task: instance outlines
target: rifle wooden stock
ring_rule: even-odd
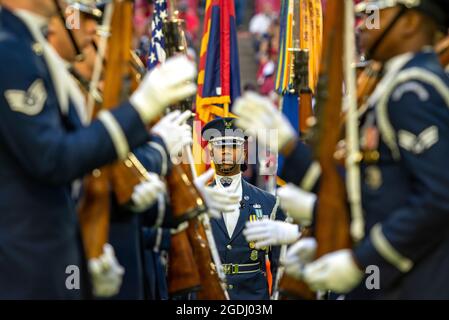
[[[170,194],[170,201],[175,221],[179,223],[193,219],[200,214],[204,213],[207,209],[201,196],[195,186],[194,186],[191,178],[189,178],[188,171],[183,163],[172,167],[171,172],[167,178],[167,184]]]
[[[201,272],[199,266],[203,262],[196,259],[194,248],[198,251],[198,248],[194,247],[195,243],[193,236],[189,231],[197,216],[206,210],[203,200],[194,186],[184,165],[179,164],[173,166],[170,174],[167,178],[167,186],[169,190],[171,207],[174,219],[178,222],[184,222],[188,221],[189,225],[188,229],[172,235],[169,256],[169,266],[168,279],[169,293],[172,295],[179,295],[200,290],[201,284]]]
[[[133,27],[133,2],[129,0],[115,0],[111,26],[111,35],[108,42],[108,48],[106,57],[104,77],[104,86],[103,109],[111,109],[116,107],[124,100],[136,89],[142,78],[142,74],[136,71],[141,70],[142,65],[138,58],[131,50],[132,45]],[[112,187],[116,198],[119,205],[125,205],[130,203],[135,186],[147,179],[147,171],[131,153],[126,160],[115,162],[110,171]]]
[[[198,217],[201,214],[205,213],[207,209],[202,198],[192,183],[193,178],[187,164],[180,164],[174,166],[171,173],[167,179],[167,184],[170,191],[170,200],[174,218],[179,222],[183,222],[188,221],[188,229],[172,236],[170,251],[168,280],[169,286],[169,293],[172,295],[184,294],[190,292],[198,291],[198,299],[205,300],[225,300],[226,298],[213,262],[206,235],[202,224]]]
[[[188,238],[189,248],[182,252],[172,252],[171,259],[173,262],[170,277],[180,276],[176,274],[186,272],[191,279],[190,283],[194,283],[193,281],[195,272],[199,273],[200,281],[200,287],[194,286],[187,288],[187,280],[183,286],[183,292],[194,291],[198,290],[198,299],[203,300],[225,300],[226,298],[218,275],[214,265],[204,228],[199,218],[199,215],[205,213],[207,209],[204,204],[203,200],[194,186],[189,184],[193,177],[188,164],[182,164],[174,166],[172,173],[167,180],[171,195],[171,202],[174,217],[180,221],[188,220],[189,225],[186,232]],[[177,271],[178,266],[184,268],[190,265],[182,264],[177,260],[189,259],[184,257],[187,253],[192,255],[191,257],[195,266],[194,271],[190,270]],[[173,282],[178,283],[176,287],[181,287],[177,280],[173,279]],[[176,245],[172,243],[172,246]]]
[[[342,178],[339,174],[334,158],[334,154],[340,135],[335,130],[335,120],[340,119],[342,110],[342,98],[343,68],[341,58],[343,54],[343,32],[344,0],[334,0],[327,3],[327,14],[324,23],[324,46],[320,74],[317,91],[317,104],[316,108],[317,124],[313,129],[310,136],[315,158],[319,161],[322,171],[316,217],[314,234],[317,241],[317,258],[327,253],[341,249],[351,247],[349,216],[346,199],[345,186]],[[306,299],[311,297],[309,288],[305,283],[297,282],[291,292],[295,289],[295,295]],[[283,284],[288,287],[291,283],[284,279]]]
[[[294,300],[298,299],[311,300],[316,300],[316,293],[311,290],[306,283],[291,276],[284,274],[282,277],[279,285],[281,298],[283,300]]]
[[[85,196],[82,200],[79,213],[81,227],[83,234],[85,245],[91,249],[86,250],[89,258],[98,257],[102,250],[102,246],[107,242],[108,238],[110,203],[111,191],[116,195],[117,202],[121,205],[129,204],[134,187],[138,176],[129,175],[129,169],[124,162],[97,169],[93,173],[86,177],[84,187]],[[97,177],[97,172],[101,172],[101,176]]]
[[[202,224],[198,217],[189,222],[189,226],[187,230],[190,242],[201,279],[201,288],[196,295],[199,300],[227,300],[222,287],[217,272],[213,263],[206,235]]]
[[[195,260],[197,265],[201,280],[201,288],[197,294],[197,298],[201,300],[226,300],[226,296],[216,269],[212,256],[204,227],[198,215],[189,222],[189,226],[187,231]],[[193,176],[192,172],[187,164],[182,164],[183,168],[190,180],[193,180]]]
[[[110,199],[109,168],[105,167],[100,170],[97,169],[92,173],[84,178],[84,195],[81,200],[78,213],[83,243],[86,255],[88,259],[99,257],[103,251],[103,246],[108,240],[109,221]]]
[[[80,207],[79,214],[83,241],[88,258],[98,257],[103,251],[103,246],[107,242],[109,233],[110,196],[112,190],[117,197],[118,203],[123,205],[129,202],[135,185],[142,181],[142,176],[139,176],[139,171],[130,164],[129,159],[125,162],[119,161],[113,165],[102,168],[93,172],[100,172],[101,176],[90,175],[86,177],[84,198]],[[96,106],[95,115],[102,109],[108,110],[114,108],[130,94],[131,70],[129,63],[132,58],[131,54],[133,5],[132,1],[114,0],[113,4],[114,8],[110,27],[111,35],[109,39],[106,60],[108,62],[103,74],[104,78],[104,92],[101,106]]]
[[[171,296],[176,295],[182,295],[199,290],[201,282],[196,262],[195,262],[192,248],[189,241],[189,237],[186,230],[184,230],[171,236],[171,242],[169,254],[168,273],[168,291]]]
[[[317,252],[317,257],[333,251],[351,247],[349,216],[346,198],[345,184],[337,169],[334,159],[334,153],[340,136],[335,133],[335,120],[341,116],[342,108],[342,98],[343,66],[341,60],[343,55],[344,13],[344,0],[335,0],[328,3],[328,14],[325,22],[324,58],[320,75],[317,104],[319,114],[317,139],[314,145],[314,152],[321,165],[322,173],[320,183],[319,198],[315,226],[315,237],[318,243]]]
[[[134,187],[144,181],[145,179],[140,172],[136,168],[132,161],[128,159],[124,161],[116,162],[111,168],[111,181],[113,185],[113,191],[117,201],[118,205],[126,205],[130,203],[132,195],[134,191]]]

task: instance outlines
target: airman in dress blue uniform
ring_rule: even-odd
[[[241,178],[241,167],[246,167],[243,161],[245,139],[242,131],[237,129],[234,123],[235,119],[231,118],[215,119],[204,126],[202,133],[203,138],[208,141],[211,149],[211,156],[214,162],[216,174],[213,187],[228,190],[230,192],[238,194],[240,199],[240,208],[232,212],[223,213],[220,218],[210,220],[217,247],[227,278],[228,291],[231,299],[241,300],[258,299],[269,299],[269,290],[266,265],[266,258],[271,262],[271,273],[275,274],[277,269],[279,256],[279,247],[269,247],[257,249],[254,242],[247,242],[243,233],[246,223],[252,221],[268,219],[275,220],[284,220],[285,216],[278,206],[278,198],[250,184]]]
[[[362,6],[370,4],[380,9],[381,27],[377,30],[362,29],[362,43],[369,57],[384,63],[384,70],[382,79],[369,99],[367,111],[361,116],[360,126],[361,148],[364,157],[361,164],[362,184],[362,201],[365,219],[365,238],[352,250],[342,250],[324,256],[313,262],[291,259],[292,264],[286,266],[293,275],[300,276],[315,290],[331,290],[338,293],[348,293],[347,298],[414,299],[448,299],[449,276],[445,271],[449,266],[449,239],[447,231],[449,224],[449,208],[448,204],[449,176],[445,167],[449,148],[449,79],[432,48],[438,26],[446,32],[449,25],[448,0],[420,1],[366,1]],[[291,149],[291,141],[285,144],[291,151],[284,170],[284,178],[288,181],[298,184],[306,178],[313,165],[308,147],[299,142]],[[379,268],[379,285],[369,290],[364,281],[365,271],[370,265]],[[316,246],[300,242],[290,249],[287,255],[312,256]],[[300,265],[308,262],[304,269],[300,270]]]
[[[151,292],[156,290],[147,288],[148,283],[154,286],[165,278],[158,282],[154,281],[156,275],[160,276],[161,272],[147,276],[147,265],[144,253],[148,241],[144,241],[144,233],[142,229],[142,219],[151,228],[159,218],[159,224],[166,225],[171,225],[171,216],[160,210],[144,210],[152,206],[152,201],[157,201],[156,197],[152,196],[153,188],[146,186],[143,193],[138,198],[145,196],[151,200],[143,204],[139,203],[140,209],[136,212],[130,209],[137,206],[135,202],[132,206],[121,206],[116,203],[114,193],[110,192],[111,205],[109,235],[108,241],[114,250],[117,261],[124,269],[124,274],[117,274],[115,287],[111,285],[112,281],[103,285],[109,289],[100,293],[95,290],[96,295],[110,299],[144,299]],[[59,16],[52,19],[49,25],[47,38],[58,53],[71,66],[69,69],[82,89],[89,91],[88,79],[92,77],[92,66],[95,62],[95,50],[83,50],[84,60],[80,62],[76,59],[77,53],[76,47],[82,47],[78,43],[89,43],[88,30],[95,29],[98,20],[101,16],[104,7],[86,2],[69,1],[72,7],[80,10],[80,28],[75,30],[67,30]],[[152,180],[151,184],[161,186],[162,184],[154,174],[165,175],[170,163],[166,146],[161,136],[152,135],[149,143],[135,150],[134,153],[148,171],[152,173]],[[164,135],[173,135],[180,125],[170,130],[165,130]],[[101,284],[97,281],[93,283],[94,289],[98,289]],[[168,207],[164,204],[152,207]],[[68,36],[70,31],[74,37]],[[161,201],[165,201],[165,197],[161,197]],[[74,65],[70,63],[77,61]],[[152,281],[145,281],[150,278]]]
[[[193,87],[188,88],[182,85],[181,93],[165,81],[171,72],[162,67],[153,77],[147,77],[131,99],[113,111],[104,111],[99,115],[99,119],[89,124],[82,111],[83,106],[73,85],[67,82],[64,65],[46,40],[43,33],[51,16],[55,13],[54,3],[48,0],[36,2],[30,0],[26,10],[14,1],[7,0],[2,2],[0,18],[0,72],[0,158],[2,165],[0,172],[1,185],[0,224],[0,249],[2,253],[0,260],[0,298],[60,298],[83,298],[83,291],[66,287],[67,276],[66,271],[69,266],[84,266],[74,202],[71,196],[73,181],[94,169],[117,159],[123,159],[129,151],[147,142],[150,138],[145,125],[162,111],[166,106],[195,92]],[[190,74],[175,86],[191,78],[195,74],[193,65],[177,58],[176,77],[179,78],[179,70],[187,68]],[[163,84],[156,92],[148,89]],[[158,97],[157,92],[163,93],[164,97]]]

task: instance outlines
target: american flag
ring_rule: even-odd
[[[152,22],[152,35],[148,60],[147,66],[148,70],[152,69],[160,63],[165,62],[166,56],[164,49],[165,49],[165,40],[162,29],[163,27],[163,21],[168,17],[167,8],[167,0],[156,0],[154,3],[154,10]]]

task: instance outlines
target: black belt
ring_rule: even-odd
[[[259,261],[255,263],[245,264],[223,264],[223,270],[226,275],[233,274],[240,274],[251,273],[256,272],[261,270]]]

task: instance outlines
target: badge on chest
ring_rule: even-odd
[[[374,165],[369,165],[365,170],[365,182],[368,187],[373,190],[375,190],[379,189],[382,185],[383,181],[382,177],[382,173],[379,167]]]
[[[379,147],[379,141],[380,137],[379,130],[375,125],[370,125],[362,130],[361,147],[363,158],[363,162],[371,164],[379,162],[380,156],[378,149]]]
[[[268,215],[264,215],[260,204],[253,204],[252,206],[253,212],[250,214],[249,219],[250,222],[260,221],[269,218]],[[253,261],[257,261],[259,257],[259,252],[260,251],[255,248],[255,243],[256,242],[252,241],[248,243],[251,250],[250,255],[250,260]],[[266,250],[269,248],[265,247],[264,247],[260,249],[262,250]]]
[[[382,185],[383,181],[382,177],[382,173],[378,165],[380,158],[379,146],[380,142],[380,133],[375,123],[375,118],[373,114],[368,116],[368,117],[366,122],[361,131],[361,150],[363,157],[363,161],[367,166],[365,170],[365,183],[371,190],[375,190],[379,189]]]

